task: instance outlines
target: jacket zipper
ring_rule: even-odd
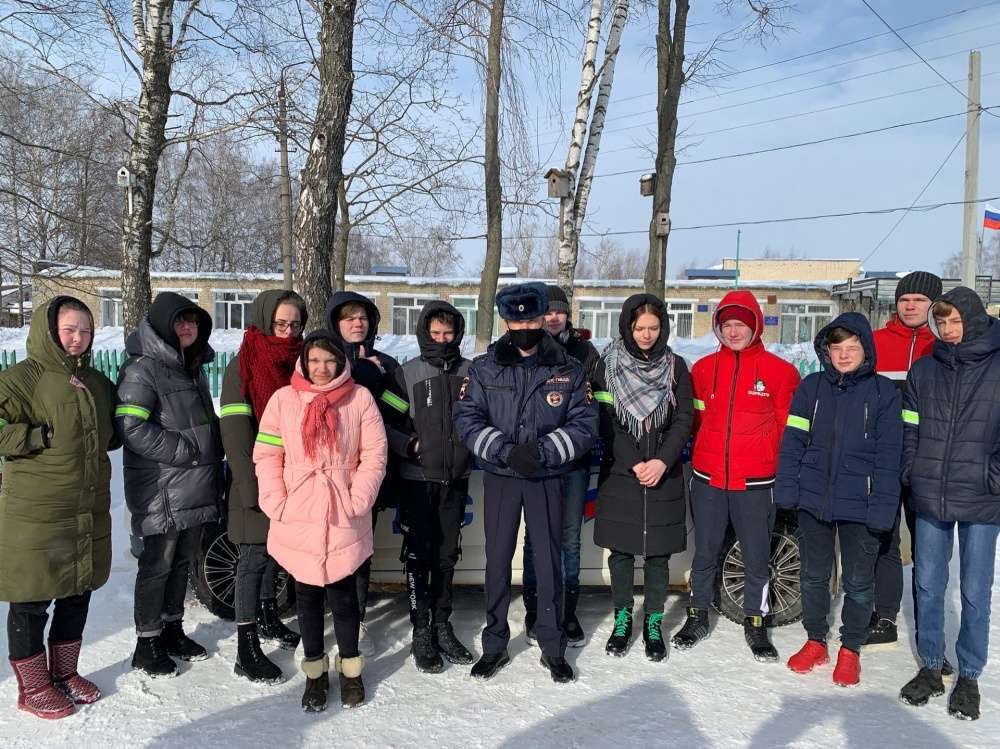
[[[959,375],[956,370],[955,384],[949,419],[949,425],[946,437],[945,448],[940,483],[940,506],[941,518],[943,519],[945,515],[945,485],[947,468],[950,463],[950,452],[955,421],[955,415],[958,404],[959,386]]]
[[[447,438],[447,443],[444,447],[443,453],[444,459],[444,475],[442,483],[446,486],[450,485],[451,478],[450,459],[453,442],[451,430],[445,429],[444,431]],[[442,368],[441,372],[439,376],[443,378],[447,395],[444,399],[445,423],[443,426],[450,424],[452,419],[452,408],[450,376],[447,372],[447,368]],[[430,384],[428,384],[428,390],[430,393]],[[428,394],[428,401],[432,400]]]
[[[917,338],[917,329],[913,329],[911,336],[911,340],[908,357],[907,372],[912,365],[913,361],[913,355]]]
[[[644,485],[643,488],[643,556],[645,560],[647,550],[648,518],[648,487]],[[650,433],[647,428],[645,457],[644,462],[650,460],[650,451],[649,447]]]
[[[735,395],[739,373],[740,365],[740,352],[734,352],[736,362],[731,387],[724,455],[724,471],[725,485],[724,487],[727,491],[730,487],[730,447],[732,427],[732,421],[735,403]]]

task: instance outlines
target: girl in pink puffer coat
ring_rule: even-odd
[[[342,704],[351,707],[363,702],[362,659],[358,652],[359,612],[354,573],[373,553],[371,511],[386,469],[387,443],[383,422],[373,398],[365,388],[355,386],[345,354],[326,331],[317,331],[305,338],[301,361],[290,385],[280,389],[269,400],[261,419],[253,456],[259,484],[259,506],[271,520],[267,544],[268,553],[295,579],[298,620],[305,656],[301,667],[308,678],[302,704],[306,711],[324,710],[327,702],[329,662],[323,640],[325,604],[331,607],[339,652],[336,667],[340,674]]]

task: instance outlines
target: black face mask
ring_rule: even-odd
[[[517,348],[523,351],[532,349],[540,342],[545,334],[544,329],[518,329],[508,331],[508,336],[512,344]]]

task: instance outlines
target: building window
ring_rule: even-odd
[[[123,324],[123,307],[121,289],[100,289],[101,302],[100,307],[101,321],[101,325],[107,327],[121,327]]]
[[[256,296],[257,292],[230,291],[215,291],[214,296],[215,304],[214,327],[218,329],[246,329],[250,324],[250,315],[252,303]]]
[[[579,326],[590,330],[593,338],[603,339],[616,336],[618,332],[619,320],[623,299],[607,300],[590,300],[580,299],[579,304]]]
[[[671,331],[673,335],[679,338],[691,338],[693,329],[693,311],[694,305],[690,302],[667,302]]]
[[[465,335],[471,337],[475,337],[478,317],[478,298],[473,296],[467,297],[452,297],[452,304],[464,318],[465,322]],[[499,328],[499,317],[494,306],[492,337],[497,337]]]
[[[420,312],[424,305],[435,300],[434,297],[392,297],[392,331],[394,335],[415,335],[416,327]]]
[[[788,344],[812,342],[820,329],[830,322],[832,313],[831,304],[783,303],[780,307],[780,343]]]

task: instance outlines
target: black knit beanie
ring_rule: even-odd
[[[898,304],[900,297],[906,294],[921,294],[933,301],[940,297],[943,291],[941,279],[933,273],[922,271],[914,271],[900,279],[895,290],[895,300]]]
[[[549,300],[548,307],[548,311],[555,312],[564,312],[568,314],[570,310],[567,297],[565,293],[559,286],[553,285],[547,285],[548,295]]]

